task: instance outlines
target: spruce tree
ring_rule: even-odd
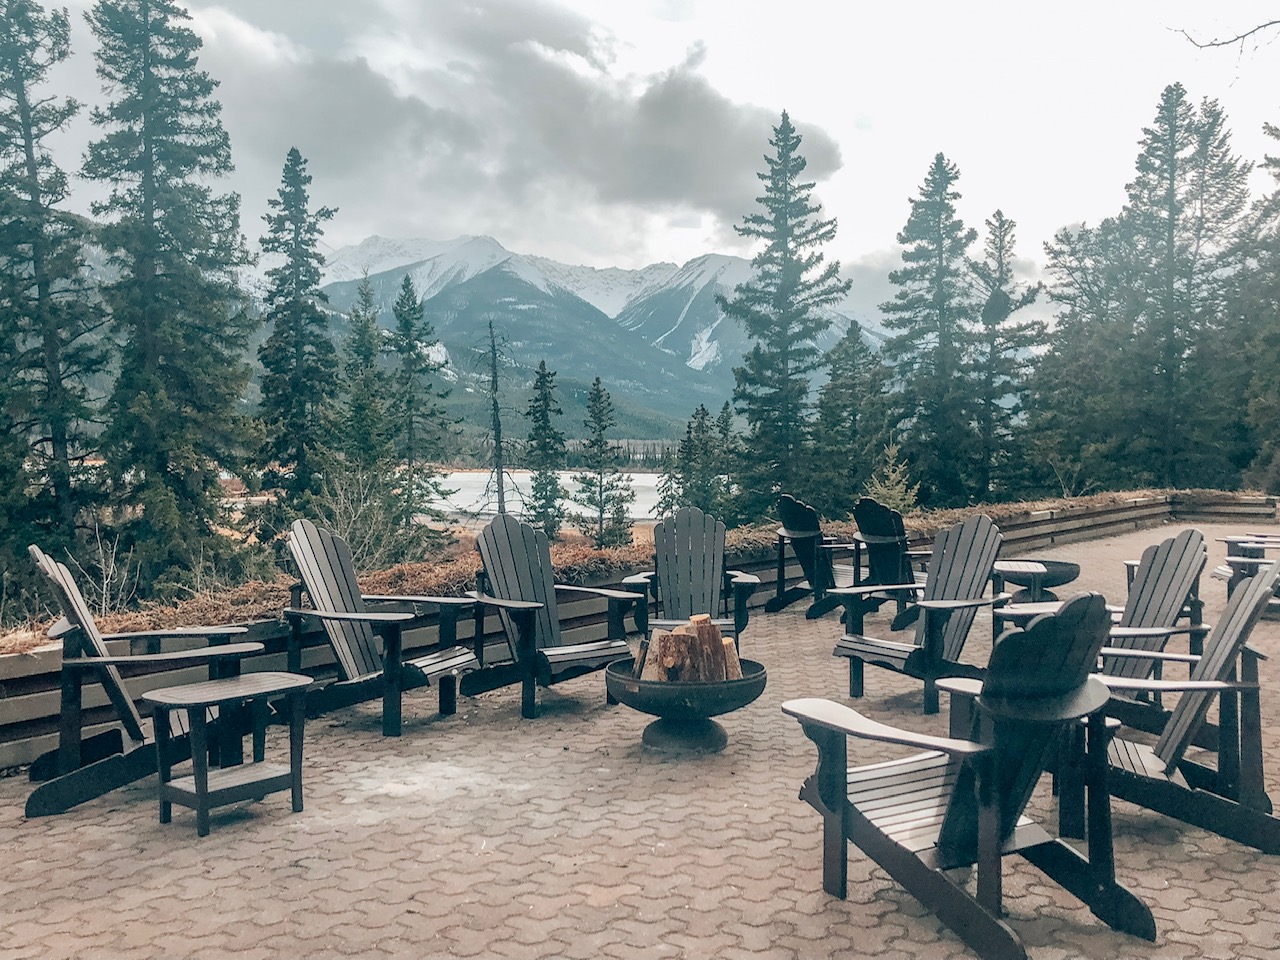
[[[726,463],[720,431],[705,405],[700,404],[687,424],[685,436],[678,446],[676,457],[676,474],[679,485],[681,506],[692,506],[719,517],[723,512],[726,495],[724,475]]]
[[[810,465],[804,482],[796,492],[823,516],[831,519],[844,518],[850,514],[885,440],[885,418],[884,391],[888,373],[864,341],[859,323],[852,320],[844,335],[825,355],[830,377],[819,391],[813,444],[810,453]]]
[[[970,425],[971,390],[965,375],[972,344],[971,326],[975,310],[966,280],[966,253],[977,235],[956,216],[958,168],[940,153],[934,159],[904,227],[898,235],[904,266],[889,273],[889,279],[898,289],[894,299],[881,305],[887,328],[898,332],[885,343],[882,353],[895,370],[899,386],[897,397],[904,453],[920,481],[922,501],[931,506],[950,506],[966,502],[972,490],[972,480],[963,468],[974,454],[974,435]]]
[[[1232,153],[1224,115],[1215,100],[1193,105],[1180,83],[1164,89],[1152,125],[1144,129],[1134,179],[1126,187],[1130,199],[1123,214],[1133,230],[1141,267],[1135,274],[1139,304],[1130,359],[1131,416],[1140,429],[1129,454],[1149,461],[1155,482],[1163,486],[1226,485],[1238,476],[1240,452],[1230,440],[1239,427],[1239,403],[1216,404],[1224,389],[1234,393],[1238,379],[1225,374],[1233,358],[1219,351],[1226,328],[1228,279],[1240,269],[1241,246],[1235,242],[1247,212],[1250,165]]]
[[[44,90],[50,72],[70,56],[67,11],[46,11],[32,0],[0,2],[0,224],[0,299],[5,377],[0,385],[0,402],[6,419],[3,461],[21,466],[22,478],[6,476],[0,481],[40,528],[45,549],[72,548],[78,513],[95,498],[81,465],[96,443],[88,382],[104,369],[105,355],[96,332],[104,317],[87,287],[82,250],[88,235],[84,221],[58,209],[69,193],[67,175],[53,162],[45,139],[66,126],[81,108],[75,100],[50,95]]]
[[[270,212],[263,216],[268,228],[261,240],[263,252],[281,257],[281,262],[267,271],[266,318],[273,331],[257,352],[263,368],[261,414],[268,435],[262,453],[264,461],[276,464],[283,474],[272,478],[293,501],[316,490],[331,437],[338,388],[336,351],[328,331],[327,297],[318,289],[324,258],[318,247],[323,225],[336,211],[327,207],[311,210],[308,189],[313,179],[306,171],[306,162],[296,148],[289,149],[276,197],[269,200]]]
[[[579,489],[573,496],[574,502],[590,511],[576,518],[581,531],[591,537],[597,550],[631,543],[631,527],[628,508],[635,498],[630,476],[622,472],[621,449],[608,437],[616,422],[610,395],[603,387],[600,378],[596,376],[589,391],[587,416],[584,422],[588,435],[581,448],[583,469],[572,478]]]
[[[1013,321],[1014,314],[1035,302],[1042,285],[1019,285],[1014,282],[1013,273],[1016,223],[997,210],[985,223],[987,230],[983,259],[969,265],[982,301],[971,370],[975,392],[978,445],[974,479],[974,496],[981,501],[990,499],[996,481],[1007,498],[1010,489],[1010,460],[1017,455],[1012,439],[1014,422],[1021,411],[1021,399],[1025,393],[1032,348],[1044,344],[1045,330],[1043,323],[1035,320]]]
[[[237,284],[237,269],[247,261],[236,194],[215,194],[207,182],[227,175],[232,169],[229,139],[221,124],[214,80],[197,66],[201,40],[187,24],[189,14],[170,0],[99,0],[86,16],[97,41],[97,72],[111,100],[90,115],[102,136],[87,147],[82,174],[109,187],[107,199],[92,204],[92,212],[106,221],[98,235],[117,277],[101,288],[122,345],[118,376],[106,407],[108,424],[101,440],[127,546],[135,547],[145,584],[170,567],[190,568],[212,547],[230,547],[214,526],[222,515],[218,476],[219,465],[235,466],[248,430],[237,408],[249,379],[244,354],[252,322]]]
[[[366,272],[358,286],[356,300],[348,315],[348,334],[345,340],[342,387],[342,410],[340,416],[340,448],[349,463],[365,469],[374,469],[392,462],[391,427],[387,405],[390,391],[389,378],[382,365],[382,357],[388,350],[377,321],[378,314],[372,285]]]
[[[1252,357],[1247,396],[1248,421],[1256,436],[1256,452],[1247,474],[1248,482],[1270,493],[1280,492],[1280,156],[1266,155],[1261,165],[1274,179],[1274,189],[1256,203],[1253,213],[1254,258],[1240,275],[1234,294],[1235,305],[1234,314],[1239,319],[1244,337],[1244,347],[1238,355]],[[1280,142],[1280,127],[1264,123],[1264,134]]]
[[[558,540],[565,513],[564,501],[566,494],[557,472],[565,467],[566,459],[566,436],[554,426],[554,418],[564,414],[555,394],[555,371],[549,371],[544,359],[539,365],[535,378],[533,393],[524,414],[530,425],[525,452],[526,466],[532,471],[531,488],[525,511],[532,525],[540,529],[552,540]]]
[[[813,183],[800,179],[807,163],[799,151],[801,140],[785,111],[769,142],[775,153],[765,157],[767,170],[757,175],[765,186],[760,212],[750,214],[734,229],[742,236],[763,241],[763,249],[753,258],[754,278],[738,286],[731,299],[717,294],[717,303],[726,315],[740,322],[755,343],[735,370],[734,402],[747,421],[746,456],[742,461],[738,479],[743,511],[750,518],[761,516],[775,503],[778,492],[792,488],[806,440],[811,407],[809,378],[821,365],[821,353],[815,342],[831,325],[831,315],[823,310],[843,299],[852,282],[839,279],[839,261],[824,264],[821,246],[835,238],[836,220],[820,220],[821,206],[812,199]]]
[[[440,401],[446,398],[449,391],[437,385],[434,378],[446,365],[439,355],[439,343],[410,276],[405,275],[400,293],[393,306],[394,324],[391,339],[393,358],[391,417],[395,435],[396,453],[405,467],[407,481],[421,510],[427,510],[429,502],[447,494],[440,486],[440,473],[434,464],[443,457],[445,440],[450,434],[453,424],[446,416]]]

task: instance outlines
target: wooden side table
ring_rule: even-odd
[[[145,693],[142,699],[153,705],[159,780],[160,823],[170,823],[172,803],[196,810],[198,836],[206,836],[210,831],[209,812],[211,808],[249,799],[260,799],[271,793],[291,788],[293,812],[303,810],[301,769],[305,708],[305,691],[312,679],[292,673],[265,672],[158,689]],[[210,769],[206,712],[210,706],[218,706],[220,715],[231,709],[247,707],[251,713],[253,762]],[[283,695],[288,699],[290,715],[290,765],[264,763],[265,734],[269,699]],[[172,780],[172,762],[169,712],[174,709],[186,710],[189,723],[193,775]]]

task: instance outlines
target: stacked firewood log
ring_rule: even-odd
[[[730,637],[723,637],[709,615],[697,615],[670,631],[655,630],[651,638],[641,644],[640,654],[636,661],[635,674],[639,679],[672,682],[737,680],[742,678],[742,671],[734,640]]]

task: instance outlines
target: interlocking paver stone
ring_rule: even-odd
[[[670,957],[744,960],[875,957],[932,960],[971,956],[961,943],[880,869],[850,848],[848,901],[834,900],[821,890],[820,821],[796,793],[815,762],[815,750],[778,704],[797,695],[845,700],[845,666],[829,655],[839,628],[835,615],[807,622],[800,604],[777,615],[754,612],[742,649],[769,668],[768,688],[757,702],[723,718],[730,744],[719,756],[653,754],[639,743],[647,718],[624,707],[607,707],[599,674],[541,692],[542,716],[523,721],[515,688],[460,700],[457,716],[436,717],[433,690],[406,695],[404,737],[382,739],[378,704],[363,704],[308,724],[304,766],[305,810],[295,815],[281,797],[217,810],[209,838],[196,838],[183,810],[168,827],[157,823],[152,781],[135,784],[55,818],[27,821],[20,815],[28,784],[18,777],[0,781],[0,958],[268,957],[377,958],[514,957],[530,960]],[[1280,860],[1124,803],[1115,804],[1117,872],[1153,908],[1160,939],[1152,945],[1112,932],[1032,867],[1015,859],[1006,864],[1008,918],[1036,960],[1084,958],[1276,957]],[[1137,531],[1104,541],[1055,547],[1037,554],[1082,561],[1079,586],[1119,598],[1125,589],[1122,562],[1169,533],[1168,528]],[[946,732],[946,717],[922,717],[918,682],[870,669],[861,709],[873,718],[932,733]],[[1280,800],[1280,697],[1264,697],[1267,787]],[[1265,689],[1280,690],[1280,623],[1265,620],[1255,633]],[[990,648],[990,618],[976,623],[965,658],[981,663]],[[849,752],[856,763],[891,757],[893,747],[855,742]],[[1046,782],[1032,800],[1031,814],[1052,824],[1055,806]],[[1224,551],[1212,538],[1242,531],[1240,526],[1201,525],[1210,541],[1211,566]],[[1223,584],[1204,578],[1209,618],[1223,605]],[[873,630],[888,622],[884,612],[870,619]]]

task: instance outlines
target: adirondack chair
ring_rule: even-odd
[[[485,608],[497,609],[509,649],[510,661],[486,666],[481,645],[477,647],[482,669],[467,679],[465,692],[479,692],[518,682],[522,684],[522,717],[536,717],[536,685],[547,686],[605,668],[609,663],[632,656],[625,635],[624,615],[634,603],[637,612],[645,607],[644,598],[634,592],[556,584],[546,534],[510,516],[500,513],[481,532],[476,540],[484,569],[477,574],[477,591],[470,593],[476,601],[476,638],[484,636]],[[608,603],[608,639],[577,643],[564,643],[557,602],[558,595],[572,593],[605,598]]]
[[[849,695],[856,699],[864,693],[864,664],[886,668],[924,680],[924,713],[938,713],[937,678],[947,676],[981,676],[981,669],[958,660],[979,607],[1003,602],[1005,596],[983,597],[1002,539],[994,523],[984,515],[974,516],[942,532],[934,542],[926,585],[922,587],[902,587],[924,594],[916,604],[924,613],[915,626],[915,642],[902,642],[863,636],[866,597],[883,594],[883,584],[834,589],[830,592],[841,597],[845,604],[845,636],[837,642],[832,655],[849,659]]]
[[[296,590],[290,607],[283,612],[290,625],[289,671],[300,671],[302,637],[310,623],[319,622],[334,653],[341,679],[310,701],[312,711],[348,705],[377,696],[382,696],[382,735],[399,736],[402,730],[402,691],[435,682],[439,691],[439,711],[443,716],[455,713],[458,677],[480,666],[475,653],[455,643],[457,615],[474,607],[471,599],[452,597],[363,595],[357,582],[352,555],[345,540],[303,518],[293,522],[287,542],[312,607],[301,607],[301,590]],[[428,603],[439,607],[439,643],[430,652],[404,659],[402,633],[409,623],[419,618],[415,607]],[[413,605],[416,610],[370,610],[373,604]]]
[[[60,639],[63,647],[58,748],[38,757],[29,768],[31,781],[44,781],[26,800],[27,817],[57,814],[157,771],[157,759],[150,723],[145,723],[121,678],[119,667],[173,667],[208,664],[211,679],[238,675],[240,658],[263,650],[261,642],[229,643],[229,638],[247,632],[243,626],[180,628],[129,633],[102,634],[69,569],[32,544],[28,552],[51,585],[64,616],[49,630],[50,639]],[[87,673],[96,674],[121,726],[90,737],[84,737],[82,687]],[[165,639],[206,639],[211,646],[195,649],[163,651]],[[190,749],[185,728],[180,724],[171,730],[176,756]],[[107,641],[127,641],[131,651],[141,645],[142,652],[114,655],[107,649]]]
[[[867,854],[985,960],[1025,960],[1026,952],[1016,932],[1002,919],[1002,856],[1016,852],[1086,904],[1092,912],[1112,928],[1154,941],[1156,928],[1149,908],[1115,880],[1105,755],[1108,733],[1102,710],[1108,695],[1102,683],[1088,676],[1106,637],[1109,619],[1103,598],[1097,594],[1074,597],[1057,615],[1038,619],[1025,630],[1009,631],[993,649],[984,680],[943,680],[953,694],[977,695],[970,739],[929,736],[880,724],[843,705],[817,698],[784,702],[782,711],[796,718],[820,752],[816,772],[806,780],[799,795],[823,816],[823,887],[829,894],[843,899],[847,892],[846,839]],[[1090,768],[1088,857],[1022,815],[1060,730],[1086,717]],[[847,743],[849,737],[913,746],[928,752],[862,767],[848,768]],[[945,871],[977,865],[976,898]]]
[[[650,628],[669,629],[699,614],[710,614],[722,634],[731,634],[737,643],[749,620],[748,600],[760,583],[758,576],[724,568],[725,524],[695,507],[686,507],[659,523],[654,527],[655,570],[630,576],[623,581],[624,586],[636,586],[642,593],[651,591],[663,610],[661,619],[649,619],[647,603],[637,604],[637,627],[646,635]],[[732,596],[732,617],[723,617],[725,604]]]
[[[856,543],[843,543],[822,533],[817,510],[786,493],[778,499],[777,509],[781,525],[777,533],[777,566],[775,594],[764,606],[765,612],[777,612],[807,596],[813,596],[813,601],[806,612],[806,619],[816,619],[840,605],[840,598],[827,595],[834,586],[853,586],[859,577],[854,564],[836,564],[833,554],[839,551],[854,551],[861,546]],[[790,587],[786,586],[785,557],[788,544],[800,566],[804,580]]]
[[[1176,625],[1184,610],[1185,602],[1205,565],[1207,556],[1203,534],[1197,529],[1189,529],[1145,549],[1135,572],[1124,607],[1113,611],[1114,622],[1109,648],[1161,651],[1171,636],[1182,632],[1198,638],[1208,629],[1201,624]],[[1167,716],[1159,706],[1159,696],[1147,700],[1115,699],[1107,711],[1127,724],[1158,732]],[[1147,677],[1156,672],[1161,662],[1159,658],[1110,655],[1103,656],[1102,673],[1118,677]],[[1057,602],[1007,604],[993,613],[997,631],[1002,623],[1022,623],[1057,608]]]
[[[1280,578],[1280,564],[1274,564],[1238,585],[1207,639],[1201,657],[1166,654],[1171,660],[1196,662],[1188,681],[1100,676],[1114,693],[1154,688],[1182,693],[1155,745],[1116,737],[1108,751],[1112,795],[1270,853],[1280,853],[1280,819],[1276,818],[1264,785],[1258,669],[1259,655],[1245,644],[1276,591]],[[1216,769],[1208,765],[1206,755],[1186,756],[1216,694],[1218,698],[1219,727]],[[1078,786],[1064,781],[1060,790],[1060,808],[1064,831],[1081,823]],[[1060,780],[1081,776],[1077,768],[1066,764]],[[1120,657],[1132,651],[1110,652]]]
[[[920,593],[911,587],[923,588],[928,574],[915,568],[930,556],[930,551],[911,550],[901,513],[869,497],[863,497],[854,505],[853,516],[859,530],[855,535],[854,586],[882,586],[882,590],[861,594],[864,612],[877,610],[887,599],[896,603],[897,613],[891,629],[900,630],[914,623],[921,610],[913,603]],[[866,574],[862,572],[864,554],[866,561]]]

